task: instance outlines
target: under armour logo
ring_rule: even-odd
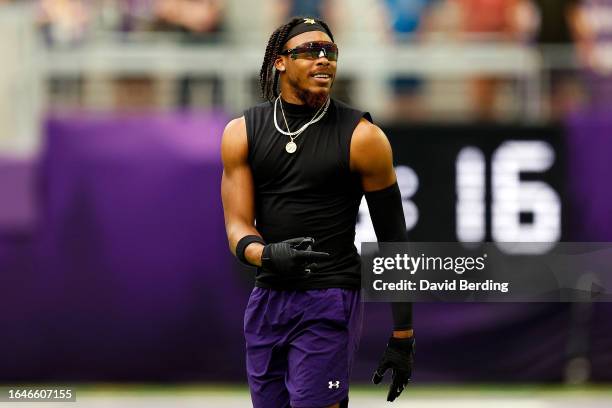
[[[330,389],[334,388],[338,389],[340,384],[340,382],[339,380],[334,382],[330,381],[328,382],[329,386],[327,387]]]

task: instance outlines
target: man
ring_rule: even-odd
[[[260,75],[263,96],[269,101],[248,109],[243,117],[231,121],[225,129],[222,144],[223,172],[222,191],[226,228],[231,251],[244,263],[257,266],[256,283],[245,312],[244,323],[247,359],[247,374],[254,407],[347,407],[349,374],[361,331],[362,305],[360,301],[360,259],[354,245],[355,227],[360,202],[364,191],[379,241],[406,241],[406,228],[388,140],[381,130],[371,123],[370,115],[329,98],[336,71],[338,51],[327,23],[310,18],[295,18],[276,30],[269,39]],[[393,369],[393,379],[387,400],[394,401],[411,377],[413,347],[411,305],[393,303],[394,330],[372,381],[379,383],[387,369]]]

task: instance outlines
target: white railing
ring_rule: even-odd
[[[406,46],[382,46],[376,49],[342,49],[338,67],[338,77],[354,79],[353,101],[376,114],[383,114],[384,102],[388,96],[387,81],[396,74],[412,75],[430,78],[461,79],[477,75],[491,75],[518,80],[525,84],[524,103],[524,115],[530,119],[537,119],[540,114],[538,105],[540,90],[539,76],[541,63],[539,53],[531,48],[512,44],[457,44]],[[43,76],[101,76],[134,74],[155,76],[210,75],[219,77],[222,83],[223,96],[223,107],[233,113],[241,112],[253,99],[251,81],[259,74],[263,51],[249,47],[218,45],[191,45],[136,43],[100,43],[69,49],[48,49],[41,53],[38,62]]]

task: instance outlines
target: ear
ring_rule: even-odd
[[[285,62],[283,58],[279,56],[275,61],[274,64],[274,66],[278,72],[284,72],[286,69]]]

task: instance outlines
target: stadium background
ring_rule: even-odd
[[[320,15],[332,23],[340,48],[339,73],[334,92],[338,98],[370,111],[392,141],[411,239],[417,241],[608,241],[612,240],[611,137],[612,66],[607,48],[612,40],[612,1],[415,0],[410,2],[373,0],[335,1],[101,1],[49,0],[40,2],[0,1],[0,252],[0,381],[4,384],[68,384],[81,386],[80,401],[87,406],[168,405],[249,406],[244,374],[242,315],[252,284],[252,272],[235,263],[227,248],[219,190],[221,169],[219,145],[224,123],[258,100],[257,76],[268,34],[290,14]],[[407,391],[400,404],[422,406],[457,404],[571,405],[607,406],[612,399],[608,386],[612,378],[612,306],[597,302],[574,304],[417,304],[415,308],[418,348],[412,400]],[[353,376],[356,406],[383,406],[385,391],[366,385],[388,335],[390,321],[387,305],[367,304],[363,336]],[[358,240],[373,238],[365,211],[360,214]]]

